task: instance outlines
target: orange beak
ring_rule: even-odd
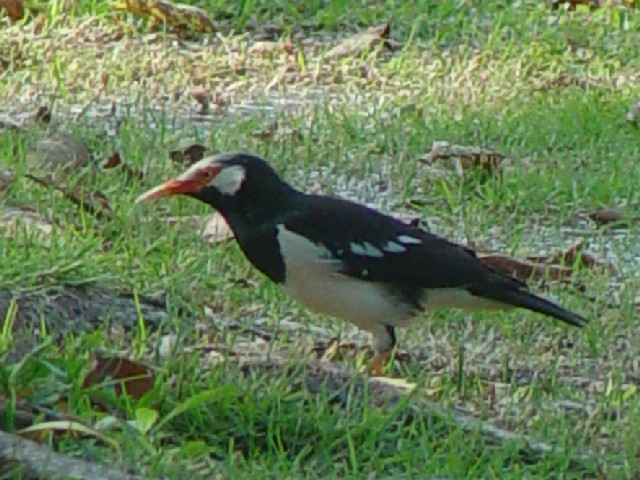
[[[181,194],[192,193],[198,191],[201,187],[197,181],[182,180],[178,178],[170,180],[147,191],[138,197],[135,201],[136,204],[147,201],[154,200],[167,196]]]
[[[206,186],[209,181],[218,174],[222,169],[218,166],[208,168],[188,171],[178,177],[163,183],[147,191],[138,197],[135,201],[136,204],[147,201],[153,200],[172,195],[195,193],[199,191]]]

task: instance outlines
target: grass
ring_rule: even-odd
[[[634,10],[552,13],[543,2],[384,2],[359,2],[254,2],[234,3],[214,1],[197,3],[227,26],[215,42],[205,37],[180,43],[162,33],[150,38],[141,25],[121,36],[106,2],[77,1],[70,18],[53,16],[40,33],[30,24],[3,28],[0,58],[9,59],[0,89],[3,98],[14,99],[13,110],[53,103],[55,119],[50,126],[0,131],[0,158],[18,177],[4,196],[4,205],[32,206],[57,224],[50,235],[36,235],[31,228],[16,229],[0,243],[0,278],[3,288],[22,292],[82,283],[165,298],[170,308],[166,321],[157,330],[141,315],[123,319],[115,308],[111,319],[133,325],[124,331],[104,323],[85,331],[65,326],[65,318],[41,318],[28,326],[31,354],[0,364],[0,404],[5,406],[4,426],[15,423],[14,401],[69,413],[93,426],[107,415],[90,402],[81,384],[96,351],[146,360],[157,367],[153,388],[140,400],[106,395],[111,410],[130,421],[157,410],[159,423],[143,432],[122,421],[103,433],[119,444],[119,451],[92,439],[58,434],[50,445],[58,451],[128,466],[145,475],[235,478],[253,474],[273,478],[629,478],[638,474],[639,379],[636,307],[637,225],[615,231],[576,220],[576,215],[603,206],[618,206],[632,217],[638,211],[638,133],[623,117],[637,95],[638,15]],[[306,362],[305,347],[338,335],[365,344],[368,338],[349,326],[304,310],[251,269],[233,242],[208,246],[190,227],[164,224],[159,211],[175,216],[208,213],[207,208],[187,199],[168,200],[154,206],[134,207],[132,202],[143,190],[179,171],[167,155],[187,135],[217,151],[244,149],[263,155],[295,186],[344,195],[397,214],[420,216],[438,234],[520,257],[562,249],[577,237],[586,239],[591,250],[614,261],[619,277],[582,269],[577,272],[593,302],[571,289],[556,287],[544,292],[594,320],[580,333],[527,312],[493,313],[440,312],[423,316],[398,339],[410,360],[393,364],[390,374],[421,384],[420,392],[447,409],[462,408],[497,426],[544,440],[556,449],[542,458],[522,459],[515,441],[492,447],[479,432],[464,432],[448,419],[416,414],[408,401],[391,410],[372,406],[365,395],[351,395],[349,403],[336,405],[329,391],[312,392],[300,386],[302,374],[242,369],[234,361],[222,362],[201,344],[252,342],[249,333],[222,330],[221,322],[232,318],[270,333],[275,339],[256,348],[277,351],[299,367]],[[35,168],[24,163],[24,153],[34,141],[63,130],[85,140],[99,160],[118,150],[127,164],[144,172],[144,180],[128,180],[115,169],[80,180],[85,189],[103,192],[113,209],[112,219],[98,220],[20,175]],[[430,169],[417,160],[438,140],[494,148],[506,156],[503,178],[459,177],[442,168]],[[323,61],[322,54],[353,32],[394,16],[392,37],[404,45],[398,52]],[[279,39],[291,38],[304,55],[252,55],[249,48],[269,24]],[[21,315],[21,307],[5,315],[0,347],[10,350],[22,335],[9,327]],[[199,117],[191,88],[209,89],[214,114]],[[562,74],[591,82],[585,87],[553,85]],[[349,350],[332,361],[353,366],[363,359]],[[177,332],[176,351],[160,356],[161,343]],[[571,463],[577,450],[593,451],[593,462]],[[277,134],[260,139],[254,132],[270,128],[277,118]],[[117,105],[115,117],[108,114],[112,100]]]

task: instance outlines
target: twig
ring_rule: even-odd
[[[146,477],[130,474],[123,471],[107,467],[103,465],[65,456],[52,451],[46,447],[29,440],[11,434],[0,430],[0,463],[10,462],[19,464],[24,469],[24,473],[28,476],[49,479],[76,478],[110,480],[142,480]]]
[[[53,189],[60,192],[70,201],[83,210],[99,219],[103,218],[105,215],[110,216],[111,212],[107,206],[96,207],[93,203],[87,202],[85,198],[82,198],[74,192],[62,186],[57,185],[48,179],[27,173],[24,173],[25,177],[47,188]]]

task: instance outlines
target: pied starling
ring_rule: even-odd
[[[373,334],[375,355],[370,366],[371,372],[380,376],[396,342],[395,327],[405,327],[419,312],[441,308],[490,309],[525,308],[579,327],[587,323],[586,319],[528,291],[526,285],[483,264],[473,251],[362,205],[335,197],[305,194],[283,181],[264,159],[248,153],[225,153],[200,160],[180,175],[146,192],[135,203],[177,194],[193,197],[212,206],[225,218],[246,258],[260,271],[290,295],[310,309],[348,321]]]

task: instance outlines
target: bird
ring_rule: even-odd
[[[367,368],[371,375],[383,376],[389,358],[397,343],[396,328],[406,327],[423,312],[444,309],[489,310],[526,309],[561,321],[575,327],[583,327],[589,322],[586,318],[530,291],[525,283],[485,265],[472,249],[453,242],[365,205],[335,196],[305,193],[286,182],[265,159],[255,154],[239,151],[208,156],[194,163],[178,176],[144,192],[136,200],[136,204],[174,195],[187,196],[208,204],[220,213],[229,225],[242,252],[253,266],[292,297],[310,310],[349,322],[371,334],[374,354]]]

